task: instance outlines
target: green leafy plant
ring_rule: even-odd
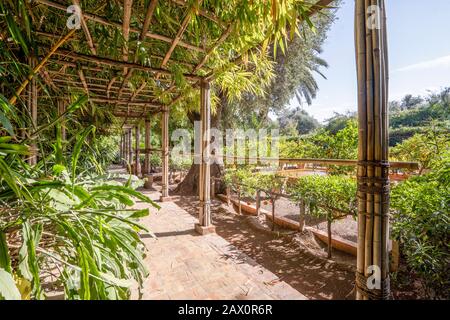
[[[407,264],[410,270],[418,275],[428,296],[434,298],[449,298],[448,288],[450,284],[450,203],[450,153],[447,151],[442,160],[436,163],[433,171],[422,176],[412,178],[395,186],[392,191],[392,203],[393,215],[392,236],[402,244],[402,251],[406,259]]]

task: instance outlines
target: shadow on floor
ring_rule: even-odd
[[[333,264],[312,256],[299,248],[297,244],[293,242],[291,237],[280,237],[259,233],[250,228],[245,221],[245,217],[238,216],[226,209],[220,201],[213,200],[211,207],[213,223],[216,227],[217,234],[229,242],[251,258],[310,299],[354,299],[352,292],[355,275],[351,272],[340,269]],[[197,217],[199,201],[195,197],[181,197],[175,200],[176,204],[193,216]]]

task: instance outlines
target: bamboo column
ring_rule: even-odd
[[[140,172],[140,127],[141,126],[137,125],[135,127],[135,159],[134,174],[137,176],[139,176]]]
[[[128,138],[127,133],[125,130],[122,135],[123,137],[123,150],[122,159],[123,167],[126,167],[127,149],[127,144]]]
[[[199,198],[200,202],[199,213],[199,223],[195,225],[196,231],[202,235],[215,232],[215,228],[212,224],[211,218],[210,197],[210,149],[211,135],[210,137],[211,115],[210,87],[210,83],[203,78],[200,83],[201,93],[201,120],[200,155],[201,162],[200,163],[199,190]]]
[[[355,10],[355,33],[356,55],[358,82],[358,108],[359,130],[358,161],[358,239],[356,285],[357,293],[357,299],[388,299],[390,294],[388,261],[389,211],[389,191],[388,132],[388,116],[387,112],[388,96],[388,71],[386,29],[386,20],[384,0],[357,0]],[[378,274],[373,270],[379,270],[382,274],[377,278]]]
[[[169,194],[168,190],[169,184],[169,114],[168,107],[164,106],[162,111],[161,122],[162,136],[161,134],[162,140],[162,179],[161,202],[169,200]]]
[[[151,135],[151,126],[150,119],[147,118],[145,121],[145,155],[144,170],[143,174],[150,174],[151,169],[150,168],[150,151],[151,145],[150,141]]]
[[[127,162],[131,165],[133,157],[132,144],[132,129],[130,128],[128,128],[127,150],[128,152]]]
[[[124,138],[122,133],[120,136],[119,153],[119,163],[122,164],[123,164],[122,157],[123,159],[123,144]]]

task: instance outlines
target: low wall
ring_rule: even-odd
[[[349,241],[338,236],[334,235],[332,238],[332,247],[337,250],[348,253],[355,256],[357,255],[357,244],[353,242]],[[299,222],[280,216],[275,216],[274,224],[279,226],[285,228],[296,231],[300,231],[300,226]],[[327,232],[322,231],[315,228],[309,227],[304,227],[313,233],[316,237],[322,241],[327,244],[328,242],[328,237]],[[242,213],[248,215],[256,216],[256,207],[241,201],[241,205]],[[260,213],[265,215],[268,220],[272,222],[272,213],[264,209],[260,209]],[[222,194],[217,194],[217,198],[226,203],[227,201],[227,196]],[[235,199],[230,199],[232,204],[237,207],[239,206],[239,201]]]

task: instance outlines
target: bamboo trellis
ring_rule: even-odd
[[[223,67],[211,70],[208,66],[208,61],[216,50],[224,43],[236,27],[233,23],[224,23],[215,14],[199,6],[196,11],[184,0],[173,0],[162,2],[152,0],[147,8],[144,22],[141,28],[137,28],[130,22],[137,17],[132,7],[136,2],[125,0],[122,21],[114,21],[95,13],[83,11],[81,19],[81,33],[74,29],[68,32],[63,30],[57,35],[40,30],[34,34],[37,44],[46,54],[41,57],[36,54],[31,58],[38,61],[32,65],[32,71],[10,100],[13,104],[22,96],[27,101],[32,118],[36,118],[39,91],[36,87],[36,77],[40,76],[60,95],[69,95],[72,89],[82,89],[89,97],[90,101],[113,106],[113,114],[126,120],[144,118],[157,113],[162,113],[162,124],[164,140],[161,156],[165,165],[163,184],[167,188],[168,147],[168,122],[170,108],[185,97],[175,84],[173,73],[169,70],[168,65],[181,65],[189,70],[182,73],[184,77],[193,88],[201,87],[203,106],[210,105],[208,92],[209,84]],[[358,234],[357,297],[362,299],[375,298],[387,298],[389,294],[389,281],[387,247],[389,224],[387,213],[389,208],[388,147],[387,103],[388,99],[388,68],[385,13],[384,0],[355,0],[355,35],[358,82],[359,145],[358,164],[358,209],[359,230]],[[90,29],[94,24],[117,29],[122,33],[124,42],[120,59],[113,56],[101,56]],[[152,16],[157,4],[178,6],[185,12],[173,37],[154,31]],[[209,42],[209,47],[191,43],[185,38],[186,28],[193,14],[216,24],[222,32]],[[150,51],[148,56],[158,61],[157,66],[137,63],[138,47],[130,42],[130,34],[138,34],[140,42],[155,41],[167,45],[165,52]],[[202,202],[200,225],[206,227],[211,223],[208,219],[209,203],[207,187],[209,180],[208,170],[202,169],[200,185]],[[67,7],[71,4],[82,4],[81,1],[34,0],[32,5],[45,6],[65,20]],[[373,290],[367,287],[368,267],[375,265],[381,269],[380,288]],[[131,164],[133,153],[131,128],[127,128],[122,140],[124,158]],[[334,0],[318,0],[305,14],[310,16],[331,4]],[[151,81],[142,81],[135,89],[128,81],[133,73],[144,73]],[[196,57],[196,61],[182,61],[173,54],[175,50],[183,50]],[[74,50],[77,46],[69,45],[85,40],[90,54]],[[373,14],[369,9],[376,7],[381,15],[375,17],[379,28],[372,28]],[[242,63],[245,54],[228,61],[232,64]],[[202,123],[210,121],[208,110],[203,110]],[[164,188],[162,196],[168,197],[168,190]],[[250,48],[246,53],[256,51],[258,47]],[[135,149],[139,155],[138,139]],[[34,156],[29,161],[33,164],[36,160]],[[160,30],[167,27],[159,25]]]

